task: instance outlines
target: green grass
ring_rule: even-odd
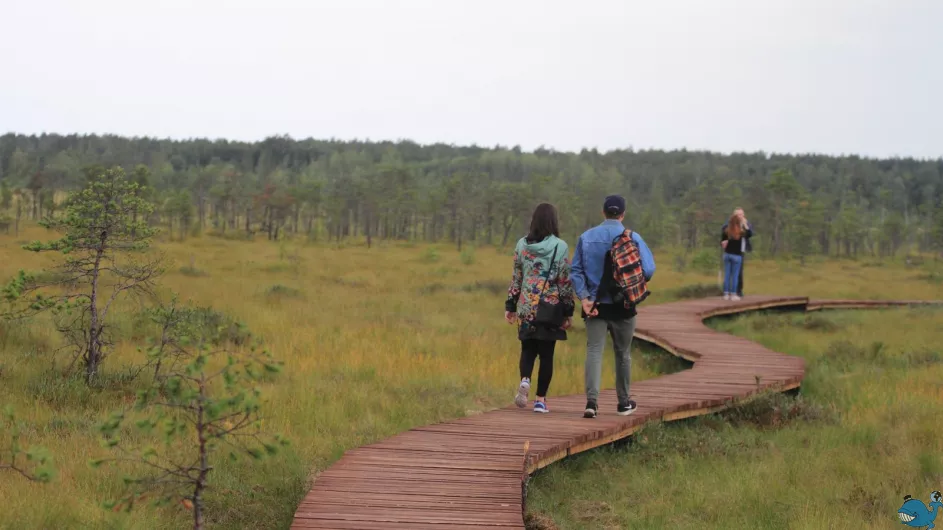
[[[162,284],[208,309],[207,318],[225,325],[231,318],[246,323],[286,365],[281,376],[263,384],[265,428],[288,436],[292,447],[265,463],[220,461],[212,473],[207,512],[212,528],[286,528],[312,477],[350,449],[420,425],[458,417],[509,404],[516,384],[519,346],[514,329],[503,321],[504,288],[512,270],[508,249],[476,247],[473,260],[449,247],[377,242],[371,250],[361,244],[311,245],[301,240],[277,243],[207,237],[158,244],[171,260]],[[571,514],[574,504],[611,503],[613,520],[686,522],[702,512],[729,523],[743,499],[766,519],[809,527],[855,515],[858,504],[829,505],[828,499],[853,495],[855,484],[890,506],[907,493],[924,498],[933,479],[921,477],[938,469],[940,417],[930,402],[940,400],[940,372],[933,353],[943,325],[933,310],[829,315],[830,325],[814,320],[780,326],[780,316],[741,320],[722,324],[778,350],[810,358],[810,376],[805,388],[813,411],[822,409],[824,419],[806,425],[807,414],[781,428],[757,433],[735,421],[698,457],[671,456],[659,469],[624,451],[607,458],[608,449],[553,466],[537,481],[530,505],[571,528],[599,528],[598,522],[579,523]],[[120,342],[104,366],[107,386],[95,390],[60,374],[70,359],[56,352],[61,343],[46,321],[0,326],[0,405],[12,404],[22,425],[24,443],[46,445],[59,469],[57,480],[47,485],[29,483],[11,473],[0,472],[0,499],[5,500],[0,528],[88,528],[157,530],[186,527],[188,513],[179,505],[157,509],[142,504],[129,514],[104,511],[99,504],[120,491],[121,475],[105,469],[91,470],[86,462],[111,454],[100,445],[95,426],[113,411],[131,403],[142,382],[127,377],[129,367],[142,360],[138,348],[152,329],[135,303],[122,304],[114,324]],[[805,266],[752,259],[746,266],[748,293],[847,298],[943,298],[943,284],[926,278],[935,261],[915,269],[890,261],[867,267],[852,261],[820,261]],[[650,305],[694,295],[706,288],[686,286],[716,283],[716,274],[672,267],[674,255],[656,250],[659,265]],[[558,345],[551,396],[582,393],[585,329],[578,321],[567,342]],[[17,269],[41,270],[48,259],[19,249],[13,237],[0,234],[0,279],[12,276]],[[634,351],[632,379],[641,380],[681,368],[683,364],[654,351]],[[870,356],[872,342],[884,342],[872,365],[850,369],[836,365],[858,350],[837,347],[827,361],[815,362],[840,340],[848,340]],[[626,466],[577,488],[585,476],[578,467],[607,464]],[[709,449],[739,436],[747,447],[719,459]],[[781,501],[754,491],[758,484],[781,484]],[[604,387],[614,386],[612,355],[605,355]],[[832,465],[832,474],[807,473],[809,460]],[[49,237],[42,228],[26,227],[19,239],[29,240]],[[840,412],[840,425],[828,424],[830,403]],[[862,458],[869,451],[890,451],[876,462]],[[899,367],[903,354],[921,367]],[[789,453],[805,444],[813,455]],[[605,491],[625,492],[624,496],[606,497]],[[553,489],[539,487],[556,476]],[[735,473],[720,472],[732,463]]]
[[[943,313],[921,308],[864,312],[827,312],[808,314],[757,314],[711,323],[719,329],[754,340],[778,351],[789,352],[807,359],[807,377],[799,397],[768,396],[731,411],[677,423],[650,425],[625,446],[606,448],[556,464],[534,478],[529,489],[528,505],[534,528],[888,528],[899,524],[895,514],[907,493],[924,500],[943,485],[943,361],[939,345],[943,343]]]

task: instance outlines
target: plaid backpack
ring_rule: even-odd
[[[604,266],[603,281],[605,286],[615,303],[623,302],[625,308],[630,309],[644,301],[650,294],[642,269],[640,254],[638,247],[632,238],[632,231],[628,229],[614,238],[611,249],[607,253],[607,258]]]

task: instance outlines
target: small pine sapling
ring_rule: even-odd
[[[233,461],[244,455],[257,459],[276,454],[279,447],[288,444],[281,436],[263,433],[260,390],[256,385],[268,375],[280,372],[280,366],[267,351],[252,347],[247,350],[218,339],[226,330],[222,327],[205,326],[205,321],[198,318],[201,312],[188,307],[180,308],[175,303],[153,313],[161,329],[161,338],[151,347],[149,354],[157,367],[152,387],[139,393],[133,411],[117,413],[100,427],[106,445],[119,455],[91,462],[94,468],[106,463],[124,463],[146,470],[142,475],[125,477],[126,490],[119,499],[106,503],[106,508],[129,510],[137,503],[148,497],[158,506],[179,502],[192,511],[194,529],[205,528],[205,510],[204,495],[210,483],[210,475],[221,451]],[[126,428],[147,435],[154,432],[161,433],[163,440],[158,446],[132,448],[118,435]]]
[[[47,450],[41,447],[34,446],[24,450],[20,443],[20,431],[12,407],[8,405],[3,411],[0,429],[0,470],[10,470],[30,480],[38,482],[48,482],[54,477],[55,473],[51,458]]]

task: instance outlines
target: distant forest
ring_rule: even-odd
[[[600,220],[602,198],[616,192],[628,198],[627,226],[639,231],[652,246],[668,246],[693,251],[718,248],[720,227],[735,206],[743,206],[756,231],[755,248],[761,255],[891,256],[902,252],[943,250],[943,160],[891,159],[750,153],[719,154],[701,151],[632,150],[564,152],[542,149],[527,153],[518,148],[418,144],[410,141],[380,142],[297,140],[279,135],[254,143],[203,140],[169,140],[90,135],[8,135],[0,136],[0,184],[6,225],[19,219],[55,215],[57,192],[79,189],[89,167],[123,165],[130,177],[151,189],[148,197],[158,205],[152,223],[163,225],[170,238],[183,238],[203,233],[229,237],[305,237],[312,240],[379,239],[444,242],[456,245],[505,245],[525,233],[531,209],[542,200],[554,203],[560,210],[563,235],[570,238]]]

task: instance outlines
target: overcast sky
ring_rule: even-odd
[[[160,0],[0,0],[0,132],[110,133],[180,138],[201,137],[255,140],[274,134],[319,138],[410,139],[423,143],[544,146],[565,150],[657,147],[740,151],[850,153],[877,156],[943,157],[943,1],[937,0],[581,0],[424,0]]]

